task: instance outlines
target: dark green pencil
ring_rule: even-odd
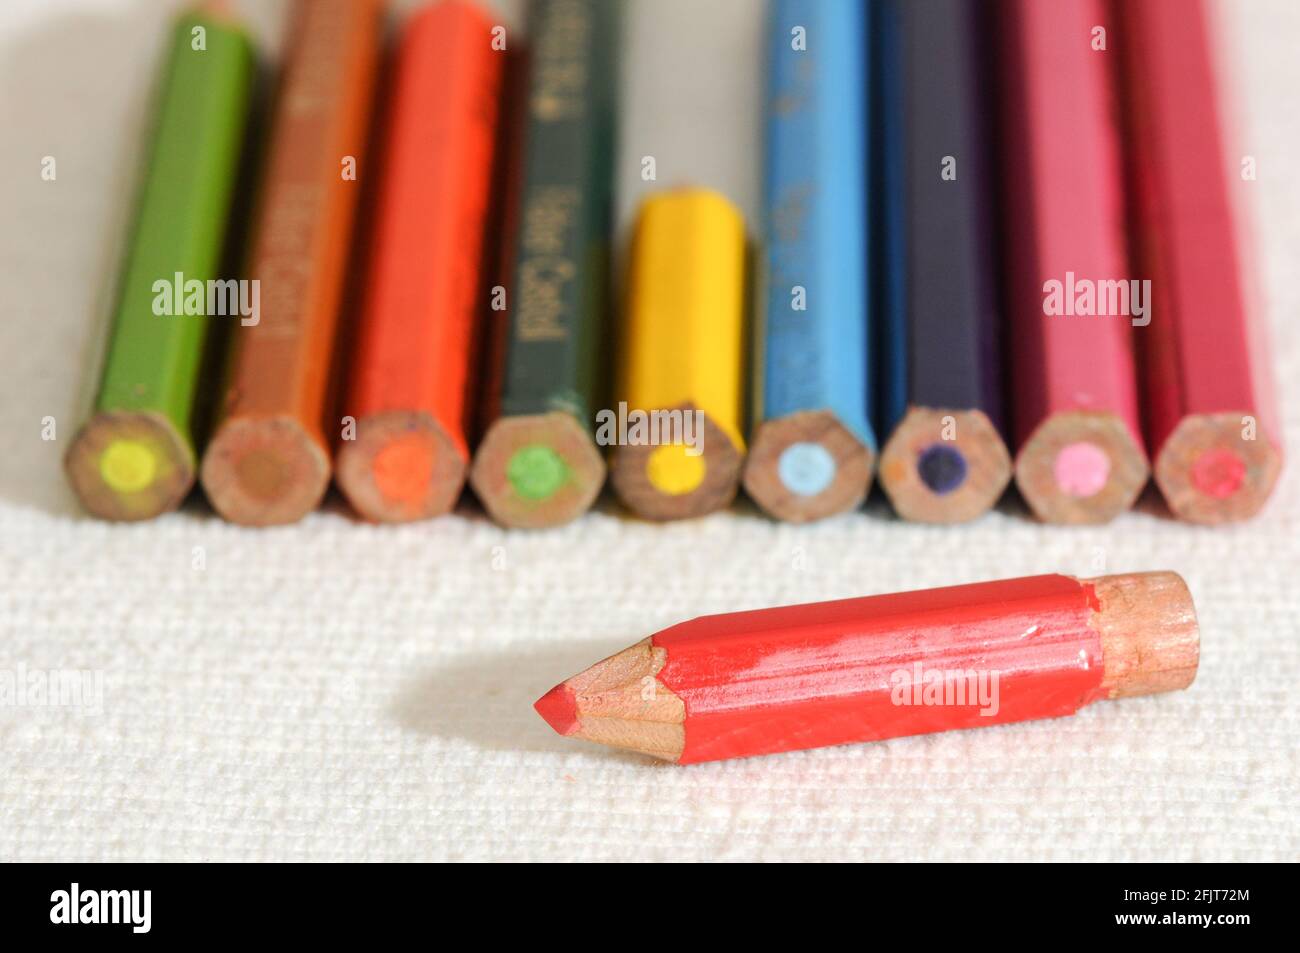
[[[541,0],[533,5],[530,24],[532,44],[523,66],[527,82],[515,128],[514,155],[505,231],[505,309],[497,311],[486,381],[486,431],[475,456],[470,477],[472,487],[493,518],[505,526],[534,528],[558,525],[578,517],[592,505],[604,482],[605,464],[593,438],[594,417],[604,391],[609,301],[609,244],[612,186],[614,75],[619,30],[618,5],[600,0]]]

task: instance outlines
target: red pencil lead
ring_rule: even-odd
[[[579,726],[576,703],[572,693],[565,684],[561,684],[556,686],[535,702],[534,706],[539,715],[560,735],[569,735]]]

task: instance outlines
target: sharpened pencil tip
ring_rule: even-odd
[[[562,683],[552,689],[535,702],[535,708],[539,714],[558,734],[566,736],[574,732],[579,725],[575,700],[572,691]]]

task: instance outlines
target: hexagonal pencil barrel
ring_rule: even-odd
[[[855,0],[777,0],[770,19],[769,91],[767,104],[765,278],[763,320],[755,335],[757,417],[744,476],[745,491],[770,515],[793,523],[815,520],[858,507],[868,492],[876,444],[872,426],[871,339],[868,269],[868,208],[869,148],[867,7]]]
[[[492,519],[506,526],[540,528],[569,522],[588,510],[598,495],[605,479],[605,463],[593,437],[594,420],[607,392],[610,244],[614,134],[615,64],[618,60],[620,5],[593,0],[541,0],[530,8],[530,48],[511,132],[511,168],[505,227],[506,308],[495,313],[485,389],[487,431],[476,452],[469,480]]]
[[[997,281],[989,161],[991,103],[987,70],[986,5],[960,0],[887,0],[874,6],[881,144],[878,181],[883,208],[879,216],[883,387],[880,435],[889,435],[879,461],[879,481],[904,519],[945,523],[973,519],[994,506],[1011,478],[1011,465],[1003,434],[1003,406]]]
[[[1131,507],[1150,474],[1139,421],[1132,309],[1146,306],[1129,292],[1136,286],[1127,252],[1115,64],[1098,32],[1113,27],[1111,9],[1100,0],[1065,0],[1049,9],[1030,0],[1010,0],[998,5],[1001,48],[1005,226],[1011,250],[1007,257],[1009,326],[1013,374],[1017,485],[1032,510],[1044,521],[1058,523],[1102,523]],[[1116,295],[1097,294],[1096,289],[1115,289]]]

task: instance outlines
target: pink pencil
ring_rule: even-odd
[[[1130,508],[1148,478],[1149,468],[1140,428],[1133,348],[1134,327],[1149,319],[1149,301],[1129,264],[1125,242],[1125,215],[1119,128],[1115,105],[1116,63],[1106,41],[1114,32],[1109,6],[1100,0],[1008,0],[997,7],[1001,14],[1006,205],[1012,250],[1008,257],[1017,451],[1015,476],[1022,495],[1039,518],[1052,523],[1102,523]]]

